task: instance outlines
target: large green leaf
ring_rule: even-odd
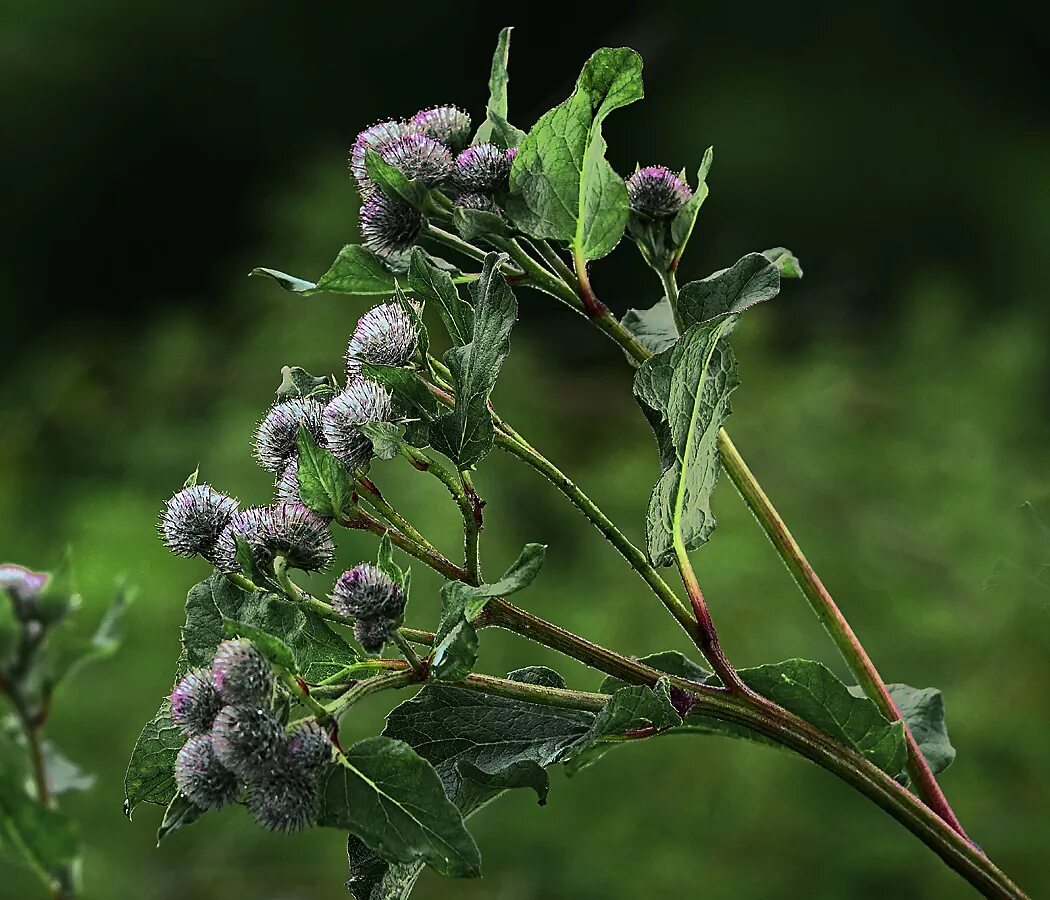
[[[176,795],[173,767],[178,752],[186,741],[186,735],[172,722],[169,702],[165,699],[156,715],[143,728],[134,746],[125,778],[125,813],[130,817],[138,803],[143,802],[163,806],[169,804]]]
[[[486,111],[486,119],[479,127],[473,140],[474,144],[491,142],[506,148],[519,146],[526,134],[508,123],[507,119],[509,111],[508,94],[509,77],[508,64],[512,27],[506,27],[501,30],[493,57],[489,81],[489,98]]]
[[[435,766],[449,797],[466,817],[511,787],[522,786],[542,790],[542,782],[534,770],[554,764],[589,731],[596,717],[592,713],[551,707],[486,695],[445,685],[428,685],[410,700],[399,705],[389,714],[384,734],[405,741]],[[418,873],[418,865],[386,867],[352,838],[350,845],[351,874],[348,886],[356,899],[393,900],[406,897]],[[556,673],[542,666],[511,672],[511,680],[562,688],[566,682]]]
[[[780,288],[780,273],[777,265],[761,253],[749,253],[728,269],[721,270],[704,279],[686,284],[681,288],[678,300],[678,312],[687,329],[692,324],[705,322],[727,314],[737,314],[776,296]]]
[[[627,48],[598,50],[585,64],[571,97],[538,119],[521,145],[512,168],[506,209],[515,225],[533,237],[566,241],[576,255],[588,260],[603,256],[614,248],[623,235],[630,207],[626,187],[605,158],[606,143],[601,130],[604,119],[613,111],[643,97],[641,56]]]
[[[462,299],[449,273],[434,265],[419,247],[413,248],[408,273],[409,288],[420,300],[433,302],[436,306],[448,333],[454,345],[461,346],[470,342],[473,333],[474,311],[470,304]]]
[[[319,824],[342,828],[356,835],[375,852],[390,862],[409,863],[422,860],[446,876],[471,877],[480,875],[480,852],[464,825],[461,813],[446,795],[442,782],[433,766],[403,741],[381,736],[362,740],[350,747],[339,761],[330,765],[322,778]]]
[[[646,522],[647,549],[654,565],[669,565],[675,560],[674,545],[679,539],[687,551],[706,543],[716,524],[709,502],[718,477],[717,434],[730,411],[729,396],[737,384],[735,360],[725,338],[736,323],[736,316],[724,316],[691,327],[675,346],[644,362],[636,374],[634,389],[637,399],[649,413],[661,450],[661,475],[651,495]]]
[[[441,416],[432,427],[431,440],[433,447],[446,455],[461,469],[469,468],[481,460],[491,449],[494,438],[492,418],[488,406],[489,398],[510,346],[510,334],[517,317],[517,305],[514,295],[498,271],[505,255],[491,252],[486,258],[480,278],[472,288],[475,313],[470,344],[450,349],[443,357],[451,372],[456,392],[456,408]]]

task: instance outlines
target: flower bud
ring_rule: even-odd
[[[396,619],[403,614],[406,602],[403,591],[390,577],[370,563],[362,563],[344,572],[336,581],[332,594],[333,609],[340,615],[350,618],[379,618]]]
[[[0,591],[6,591],[10,598],[17,616],[23,619],[31,618],[35,610],[35,602],[47,586],[51,577],[46,573],[39,573],[17,564],[5,563],[0,566]]]
[[[166,503],[159,520],[158,529],[162,542],[176,555],[189,557],[198,554],[213,563],[219,537],[237,512],[237,501],[215,490],[207,484],[197,484],[183,489],[174,494]]]
[[[314,720],[309,720],[298,726],[287,735],[284,751],[285,758],[289,767],[314,778],[331,759],[332,745],[328,735],[322,727]]]
[[[214,687],[222,701],[220,707],[225,705],[267,706],[271,702],[274,684],[274,675],[270,664],[250,640],[239,638],[221,642],[215,653],[212,664],[212,679]]]
[[[417,180],[429,187],[436,187],[448,179],[453,171],[453,160],[447,148],[436,140],[423,134],[409,134],[394,139],[384,144],[379,152],[384,162],[396,168],[408,178]]]
[[[482,143],[470,147],[460,153],[455,160],[454,181],[463,192],[481,193],[495,190],[506,189],[512,160],[505,151],[490,143]]]
[[[484,194],[478,193],[463,193],[458,196],[455,202],[455,206],[465,209],[479,210],[497,215],[501,215],[501,210],[492,198]]]
[[[416,348],[418,337],[416,326],[408,312],[398,302],[389,302],[372,308],[360,318],[348,345],[346,353],[347,375],[352,378],[360,373],[360,363],[398,367],[406,365],[411,359]]]
[[[354,636],[366,652],[375,654],[381,651],[390,633],[396,625],[396,620],[382,618],[360,618],[355,621],[353,628]]]
[[[265,553],[258,540],[259,529],[263,516],[263,507],[251,507],[236,514],[221,534],[217,543],[212,561],[218,571],[227,574],[239,573],[242,569],[237,558],[237,536],[241,537],[248,545],[251,550],[253,559],[260,566],[265,563]]]
[[[375,191],[375,187],[369,178],[366,166],[366,150],[371,149],[380,153],[387,144],[398,138],[416,132],[414,128],[406,123],[392,120],[378,123],[361,132],[357,137],[351,149],[348,164],[351,172],[358,184],[363,197]]]
[[[429,108],[417,113],[409,120],[409,124],[423,134],[443,144],[453,152],[459,152],[469,144],[471,119],[468,113],[451,104]]]
[[[692,189],[680,178],[664,166],[650,166],[637,171],[626,182],[631,207],[632,211],[645,217],[656,219],[672,217],[692,198]]]
[[[419,235],[423,224],[422,214],[407,204],[390,198],[379,191],[375,191],[363,203],[360,212],[360,231],[363,244],[379,256],[388,256],[405,252],[413,246]]]
[[[301,503],[277,503],[263,510],[256,536],[262,550],[263,564],[267,569],[278,555],[285,557],[288,567],[308,571],[321,571],[331,564],[335,550],[331,532],[325,519]]]
[[[185,674],[173,689],[170,697],[172,720],[181,728],[184,733],[191,737],[210,733],[216,716],[224,704],[215,684],[212,672],[206,669],[194,669]]]
[[[382,386],[363,378],[358,378],[351,381],[344,390],[331,401],[324,410],[323,420],[325,437],[329,450],[349,469],[356,469],[368,462],[372,455],[372,444],[359,428],[364,423],[387,421],[391,418],[391,395]]]
[[[262,467],[276,474],[280,473],[289,460],[297,454],[297,439],[300,427],[305,427],[319,446],[325,446],[321,418],[323,404],[309,398],[294,398],[274,405],[267,413],[258,426],[255,437],[254,447],[255,457]]]
[[[242,778],[262,777],[272,771],[282,749],[284,738],[284,731],[280,722],[268,710],[255,706],[225,706],[216,718],[211,734],[211,741],[216,756],[223,765]]]
[[[309,827],[315,819],[318,800],[316,777],[307,777],[298,772],[278,769],[250,782],[246,802],[246,806],[256,822],[267,830],[286,833],[293,833]]]
[[[190,738],[178,753],[174,766],[174,775],[179,791],[191,802],[202,809],[215,810],[231,802],[236,798],[239,783],[236,775],[223,765],[215,753],[211,739],[205,735],[198,735]]]

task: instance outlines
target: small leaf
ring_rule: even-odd
[[[408,583],[410,572],[402,568],[395,563],[393,557],[393,546],[388,532],[384,532],[380,542],[377,554],[377,568],[405,590]]]
[[[466,618],[465,607],[471,591],[470,586],[457,581],[449,581],[441,589],[442,609],[431,658],[431,669],[434,678],[440,681],[459,681],[471,672],[477,660],[479,641],[476,629]]]
[[[176,794],[167,807],[157,833],[157,846],[167,837],[176,831],[197,821],[204,815],[205,811],[188,800],[181,794]]]
[[[322,825],[344,829],[360,837],[365,844],[388,861],[406,863],[423,860],[441,874],[456,877],[477,877],[480,873],[480,852],[464,825],[461,813],[447,797],[439,777],[433,766],[402,741],[380,736],[359,741],[347,750],[343,759],[329,766],[322,779],[319,821]]]
[[[956,751],[949,738],[947,731],[942,692],[935,688],[918,689],[905,684],[886,684],[889,692],[901,715],[919,746],[932,772],[936,775],[948,768],[955,758]],[[861,686],[853,686],[848,689],[853,696],[862,698],[866,696]]]
[[[445,327],[454,345],[461,346],[471,341],[473,332],[474,311],[470,304],[462,300],[451,276],[446,272],[432,264],[422,250],[416,246],[412,252],[408,275],[409,287],[416,296],[424,301],[431,301],[436,305]]]
[[[94,784],[96,779],[94,775],[85,772],[76,764],[59,751],[53,742],[47,740],[42,747],[49,790],[52,796],[59,796],[66,793],[89,790]]]
[[[517,317],[517,304],[513,293],[499,273],[499,267],[506,258],[504,254],[491,253],[486,257],[481,277],[474,288],[475,314],[470,344],[448,350],[444,358],[450,370],[456,390],[456,404],[454,409],[442,415],[432,428],[431,441],[434,448],[445,455],[462,470],[477,464],[490,450],[494,439],[494,429],[488,405],[491,393],[510,346],[510,334]]]
[[[330,451],[318,447],[311,434],[301,425],[297,438],[298,456],[297,477],[300,495],[304,504],[319,515],[329,518],[338,518],[351,506],[354,488],[352,476]]]
[[[249,640],[271,663],[281,667],[293,674],[298,674],[298,664],[291,649],[284,642],[259,628],[231,618],[223,617],[224,630],[227,636],[233,638],[243,638]]]
[[[602,123],[609,113],[642,98],[641,57],[629,48],[601,49],[591,56],[583,68],[572,95],[537,121],[522,143],[512,166],[506,209],[513,223],[530,236],[566,241],[576,255],[588,261],[609,253],[621,239],[627,222],[629,207],[626,185],[605,159],[606,143],[602,135]]]
[[[394,274],[385,266],[381,259],[364,246],[351,244],[344,246],[328,271],[320,278],[315,287],[305,292],[310,294],[324,292],[341,293],[364,296],[389,295],[393,293],[396,282]]]
[[[702,280],[688,283],[680,289],[678,303],[679,316],[688,325],[710,321],[728,314],[737,314],[776,296],[780,289],[780,274],[776,266],[761,253],[751,253],[742,258],[730,268],[715,273]]]
[[[674,313],[669,301],[664,297],[653,306],[647,309],[628,309],[622,319],[622,323],[654,356],[672,347],[680,336],[674,320]]]
[[[197,485],[199,477],[199,464],[195,469],[185,480],[183,484],[184,488],[192,487]]]
[[[474,620],[481,612],[489,599],[501,596],[508,596],[529,586],[536,578],[544,563],[547,546],[542,544],[528,543],[523,549],[517,560],[512,564],[496,582],[484,584],[474,587],[464,585],[464,614],[467,620]]]
[[[507,119],[509,106],[508,101],[508,88],[509,80],[508,67],[509,51],[512,27],[505,27],[500,32],[493,57],[489,82],[489,99],[486,112],[486,120],[479,126],[472,143],[477,144],[489,141],[505,148],[517,147],[525,137],[525,133],[510,125]]]
[[[271,278],[288,291],[307,294],[312,292],[318,287],[315,283],[282,272],[278,270],[256,266],[248,275],[253,276],[265,276]]]
[[[281,368],[282,380],[276,392],[278,400],[284,400],[300,397],[306,398],[311,397],[321,402],[327,402],[336,392],[336,382],[333,376],[320,377],[314,376],[301,367],[293,367],[285,366]]]
[[[522,760],[514,763],[493,773],[487,772],[464,758],[458,762],[458,769],[461,777],[489,789],[503,790],[521,788],[531,788],[536,792],[539,806],[546,805],[550,781],[547,771],[537,763],[531,760]]]
[[[483,240],[489,237],[511,238],[515,234],[503,216],[487,210],[473,209],[458,206],[453,209],[453,223],[457,233],[466,241],[472,241]]]
[[[799,279],[804,277],[799,259],[789,250],[783,247],[777,247],[763,252],[764,256],[771,261],[778,270],[782,278],[788,278]]]
[[[677,213],[671,224],[671,236],[676,258],[680,258],[692,234],[699,211],[709,192],[706,179],[713,161],[713,147],[708,147],[705,153],[697,174],[697,184],[690,199]]]
[[[365,164],[369,179],[391,199],[402,201],[419,210],[424,210],[428,207],[429,188],[420,181],[406,177],[398,168],[385,162],[373,148],[366,148],[365,157]]]
[[[398,456],[405,445],[405,426],[390,422],[373,422],[360,425],[359,429],[371,442],[374,457],[384,460],[389,460]]]
[[[389,391],[394,400],[397,412],[408,418],[416,418],[429,425],[436,419],[439,413],[439,405],[437,400],[421,379],[418,373],[410,369],[362,363],[361,370],[363,377],[379,383]]]

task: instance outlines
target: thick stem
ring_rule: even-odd
[[[724,428],[718,436],[719,449],[726,472],[753,513],[820,621],[869,697],[877,704],[884,715],[892,721],[901,720],[901,715],[884,681],[850,625],[810,564],[777,511],[746,464]],[[905,723],[905,734],[908,745],[907,771],[921,796],[950,826],[961,834],[965,833],[942,791],[911,731]]]
[[[373,517],[358,509],[352,518],[336,520],[344,527],[369,531],[378,536],[388,535],[393,544],[452,580],[469,580],[469,576],[465,569],[453,563],[441,554],[427,549],[398,531],[392,530]]]
[[[416,674],[421,678],[425,678],[426,674],[423,663],[409,642],[406,636],[402,634],[399,629],[395,629],[390,633],[389,638],[398,648]]]
[[[573,260],[577,279],[585,310],[589,318],[596,320],[609,315],[609,310],[596,296],[591,285],[587,268],[587,260],[580,251],[573,251]]]
[[[382,514],[392,525],[424,547],[436,552],[436,548],[394,507],[387,501],[378,487],[369,478],[359,475],[356,480],[361,489],[361,497],[378,512]]]

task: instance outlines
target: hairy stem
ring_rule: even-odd
[[[395,629],[389,634],[389,638],[398,648],[416,674],[421,678],[426,678],[425,670],[422,662],[405,635],[399,629]]]
[[[356,480],[361,490],[360,496],[371,506],[385,517],[392,525],[424,547],[436,552],[436,548],[394,507],[387,501],[378,487],[368,478],[364,476],[358,476]]]
[[[352,517],[337,520],[343,527],[366,530],[381,537],[385,534],[389,536],[391,543],[452,580],[469,580],[469,575],[464,568],[458,566],[436,551],[429,550],[400,532],[389,528],[378,520],[361,510],[357,510]]]

